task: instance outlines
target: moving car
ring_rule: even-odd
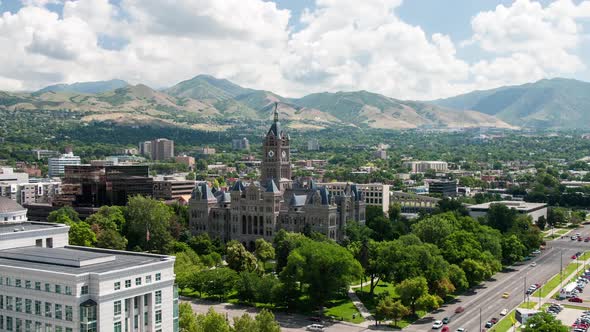
[[[536,265],[536,262],[532,262],[531,265],[532,267],[536,267],[537,263]]]
[[[506,292],[505,291],[502,295],[502,298],[508,298],[510,295],[510,293]]]
[[[450,328],[448,326],[444,326],[441,331],[442,332],[450,332]]]
[[[319,332],[324,331],[325,327],[323,325],[319,324],[312,324],[306,327],[307,332],[308,331]]]
[[[508,312],[507,309],[503,309],[500,313],[501,316],[503,316],[507,315]]]
[[[459,328],[454,332],[466,332],[466,329],[465,329],[461,327]]]
[[[442,321],[438,320],[434,322],[432,326],[432,329],[439,329],[444,326],[443,325]]]
[[[442,324],[447,324],[451,321],[450,317],[444,317],[442,321],[444,323]]]
[[[464,308],[460,306],[455,309],[455,313],[462,313],[464,310]]]

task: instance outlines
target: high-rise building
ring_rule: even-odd
[[[448,171],[448,163],[443,161],[407,161],[402,164],[403,168],[408,168],[413,173],[421,173],[425,172],[429,170],[434,170],[438,172],[444,172]]]
[[[66,153],[68,154],[63,154],[59,157],[49,158],[48,165],[48,173],[49,177],[60,177],[64,175],[64,170],[65,166],[72,165],[80,165],[81,161],[79,156],[76,156],[71,153]]]
[[[195,165],[195,158],[191,156],[181,155],[183,156],[176,156],[175,158],[175,162],[181,164],[187,165],[189,169],[193,169]]]
[[[143,141],[145,142],[140,142],[138,148],[139,154],[150,157],[151,159],[152,151],[152,141]]]
[[[320,149],[320,144],[318,139],[314,138],[307,141],[307,150],[310,151],[319,151]]]
[[[278,112],[275,106],[273,123],[266,135],[263,146],[263,158],[261,168],[261,184],[266,187],[272,179],[279,187],[279,190],[283,191],[291,187],[292,180],[291,179],[290,146],[290,136],[283,131],[278,116]]]
[[[457,180],[433,180],[428,182],[429,194],[438,194],[444,197],[452,197],[457,196]]]
[[[249,150],[250,148],[249,140],[248,139],[244,137],[245,138],[237,139],[233,139],[232,142],[232,149],[235,150]]]
[[[57,332],[98,331],[178,332],[178,296],[175,286],[174,257],[161,255],[74,246],[68,246],[68,232],[70,227],[62,224],[22,221],[4,221],[6,217],[26,214],[26,210],[11,200],[0,198],[0,275],[3,281],[0,285],[0,331],[53,331]]]
[[[156,199],[168,200],[184,198],[185,197],[189,198],[195,186],[196,181],[190,180],[186,180],[163,178],[165,179],[158,179],[154,181],[153,197]]]
[[[381,159],[386,160],[387,158],[386,150],[380,150],[382,149],[378,150],[373,153],[374,157]]]
[[[170,159],[174,157],[174,142],[175,141],[163,138],[159,138],[152,141],[151,146],[152,151],[151,154],[152,160],[166,160]]]

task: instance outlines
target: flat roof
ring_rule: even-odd
[[[45,229],[58,228],[67,227],[63,224],[54,223],[42,222],[17,222],[13,223],[9,222],[0,222],[0,234],[15,233],[25,231],[40,230]]]
[[[467,206],[469,210],[484,210],[489,209],[492,204],[499,204],[506,205],[507,207],[515,209],[519,211],[525,211],[534,210],[548,206],[546,203],[536,203],[520,201],[495,201],[474,205]]]
[[[173,257],[169,256],[104,249],[70,246],[61,248],[31,247],[26,247],[0,250],[0,265],[3,265],[20,268],[24,268],[77,275],[88,273],[105,273],[128,268],[141,266],[162,261],[170,260]]]

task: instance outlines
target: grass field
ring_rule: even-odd
[[[531,295],[533,297],[544,297],[552,291],[559,286],[561,280],[561,276],[562,275],[558,274],[553,277],[538,290]],[[567,277],[576,270],[576,268],[582,264],[574,263],[569,264],[563,271],[564,285],[567,281]]]
[[[342,320],[354,323],[360,323],[364,321],[363,317],[360,314],[348,296],[338,300],[329,301],[328,308],[324,311],[324,315],[333,317],[337,320]]]
[[[384,293],[388,293],[392,297],[397,299],[398,295],[393,284],[384,282],[380,282],[375,288],[374,293],[374,297],[369,294],[370,288],[368,285],[364,285],[361,292],[360,288],[356,288],[356,293],[367,309],[372,313],[374,313],[377,305],[377,295]]]
[[[513,320],[515,320],[515,311],[511,311],[509,314],[499,321],[495,326],[490,329],[490,332],[506,332],[510,330],[513,324]]]
[[[529,309],[533,309],[537,304],[537,302],[529,301],[530,302],[525,302],[520,305],[519,308]]]

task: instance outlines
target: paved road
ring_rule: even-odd
[[[441,320],[445,317],[451,317],[450,327],[452,332],[461,326],[468,331],[480,331],[480,311],[482,324],[493,317],[500,318],[499,314],[501,310],[505,308],[509,311],[517,307],[524,299],[524,293],[529,286],[534,283],[543,284],[560,271],[560,260],[563,260],[563,268],[572,261],[571,257],[575,252],[590,250],[590,243],[572,241],[568,238],[547,242],[547,249],[542,254],[525,264],[514,266],[495,275],[493,279],[483,284],[471,292],[458,297],[455,301],[446,305],[404,329],[404,331],[430,331],[433,320]],[[586,226],[573,232],[580,232],[583,237],[590,236],[590,227]],[[465,307],[465,311],[460,314],[454,314],[455,309],[459,306]],[[508,299],[501,298],[504,292],[511,293]],[[537,263],[536,268],[530,265],[533,261]],[[539,301],[535,298],[530,298],[530,301]]]

